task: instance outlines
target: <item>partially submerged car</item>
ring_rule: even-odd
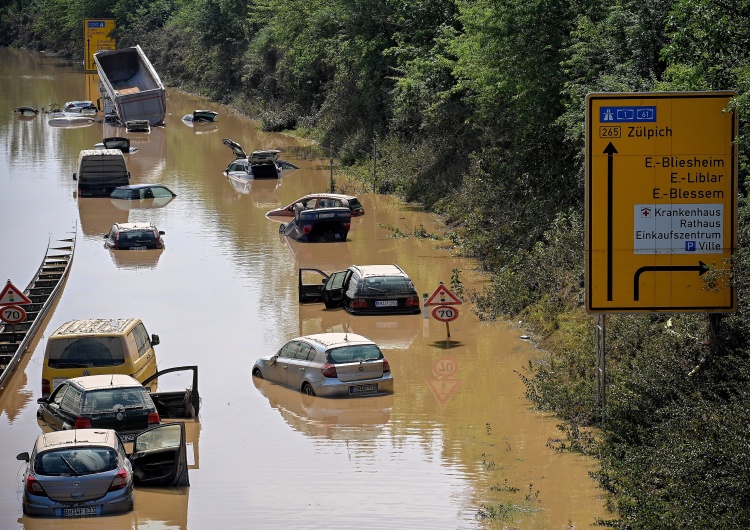
[[[283,177],[283,169],[297,169],[297,166],[279,159],[280,150],[257,150],[252,152],[249,156],[239,144],[230,139],[225,138],[221,142],[231,149],[235,156],[235,158],[227,167],[224,172],[224,176],[243,176],[247,178],[260,179],[277,179]]]
[[[138,151],[138,148],[132,148],[130,144],[130,139],[126,137],[108,137],[103,139],[103,141],[94,145],[94,149],[117,149],[124,153],[133,153]]]
[[[95,115],[98,113],[98,109],[94,102],[89,100],[81,100],[79,101],[72,101],[66,102],[62,109],[61,109],[63,113],[67,113],[87,115]]]
[[[287,223],[282,223],[279,228],[280,233],[295,240],[307,242],[345,242],[351,225],[351,211],[345,207],[321,208],[314,210],[303,210],[300,203],[296,203],[295,208],[295,217]]]
[[[194,110],[193,113],[185,115],[182,119],[182,121],[189,125],[192,124],[205,123],[214,122],[218,116],[218,112],[207,110]]]
[[[173,198],[178,196],[163,184],[137,184],[117,187],[110,195],[110,199],[131,200],[139,200],[159,198],[161,199],[168,198]]]
[[[159,229],[151,223],[139,222],[134,223],[115,223],[107,234],[104,235],[104,247],[113,250],[138,250],[163,249],[165,245],[161,236],[165,234],[165,231]]]
[[[19,106],[14,108],[13,112],[23,117],[33,117],[38,116],[39,110],[33,107],[29,106]]]
[[[125,122],[125,125],[127,132],[144,132],[149,133],[151,129],[151,125],[149,120],[139,120],[129,120]]]
[[[199,411],[200,403],[197,366],[183,366],[160,371],[145,380],[143,384],[129,375],[115,374],[84,376],[69,379],[61,383],[49,396],[38,398],[37,416],[41,423],[55,431],[84,428],[112,429],[117,431],[123,441],[131,441],[138,432],[161,423],[161,419],[196,418]],[[192,371],[191,386],[177,391],[150,391],[149,385],[170,372]]]
[[[29,515],[70,518],[75,517],[94,517],[133,510],[135,484],[151,487],[189,486],[185,427],[181,422],[157,426],[137,433],[133,441],[133,452],[128,454],[121,439],[113,429],[77,429],[39,434],[32,451],[18,454],[16,458],[27,463],[23,478],[23,492],[22,501],[23,513]]]
[[[335,272],[329,275],[318,269],[300,267],[298,279],[299,303],[323,302],[327,308],[343,307],[350,314],[417,314],[421,312],[419,296],[409,276],[397,264],[391,265],[353,265],[342,271]],[[314,278],[318,281],[309,282],[308,277]]]
[[[304,210],[311,210],[320,208],[343,207],[349,207],[352,217],[356,217],[364,215],[365,211],[362,205],[356,196],[342,194],[324,193],[311,193],[294,201],[286,206],[267,212],[266,217],[270,219],[275,218],[290,218],[295,216],[295,206],[300,203]]]
[[[304,394],[325,397],[342,397],[393,393],[393,378],[389,364],[376,344],[365,337],[350,333],[321,333],[296,338],[286,343],[275,355],[259,358],[254,365],[251,375],[300,391]]]

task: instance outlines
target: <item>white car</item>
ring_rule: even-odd
[[[256,361],[252,371],[252,375],[302,392],[308,395],[326,397],[344,397],[393,393],[394,380],[388,362],[377,345],[366,337],[351,333],[322,333],[298,337],[288,342],[274,355],[260,358]]]

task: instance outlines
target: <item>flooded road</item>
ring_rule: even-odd
[[[160,182],[178,194],[170,203],[123,206],[109,199],[75,199],[73,175],[80,149],[89,149],[105,136],[125,135],[124,129],[100,123],[76,128],[50,127],[43,115],[21,119],[11,112],[16,105],[43,107],[86,98],[80,66],[38,54],[0,49],[0,192],[4,222],[0,235],[0,275],[23,289],[40,264],[49,238],[77,229],[79,237],[71,272],[62,294],[7,388],[0,395],[0,528],[103,528],[113,529],[356,528],[442,529],[487,528],[562,529],[591,527],[597,517],[608,517],[599,489],[588,476],[595,463],[576,455],[555,453],[546,443],[559,435],[555,419],[530,410],[518,373],[534,355],[531,345],[517,338],[521,332],[502,323],[480,323],[464,303],[447,342],[445,324],[421,316],[354,316],[319,305],[297,304],[297,269],[309,266],[331,272],[355,264],[398,263],[411,277],[420,293],[431,293],[441,281],[449,286],[453,268],[459,268],[465,289],[479,288],[482,280],[473,262],[452,256],[446,241],[393,237],[393,229],[439,231],[434,218],[388,197],[358,193],[367,214],[353,220],[348,243],[302,243],[287,241],[264,214],[310,192],[327,190],[330,175],[327,161],[294,137],[256,132],[253,123],[214,104],[168,89],[166,127],[128,135],[137,152],[126,155],[132,183]],[[189,423],[190,488],[166,490],[137,489],[134,512],[104,519],[47,520],[22,516],[20,497],[22,465],[14,455],[28,450],[41,429],[35,420],[46,336],[69,319],[138,317],[162,340],[156,349],[160,369],[187,364],[199,365],[202,406],[199,421]],[[396,378],[394,395],[348,400],[314,398],[250,377],[252,363],[300,334],[346,330],[366,335],[381,346]],[[221,174],[233,157],[220,139],[232,138],[247,150],[273,148],[301,168],[276,181],[232,182]],[[152,221],[166,233],[164,251],[110,251],[103,247],[103,236],[114,222]],[[189,127],[180,118],[200,107],[220,112],[217,123]]]

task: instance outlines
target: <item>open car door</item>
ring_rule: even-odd
[[[323,289],[325,284],[329,278],[329,275],[318,269],[308,268],[300,268],[298,274],[298,297],[299,303],[319,303],[323,301]]]
[[[192,371],[191,385],[183,390],[173,391],[160,391],[150,392],[151,397],[161,418],[175,419],[176,418],[194,418],[198,416],[200,405],[200,398],[198,388],[198,366],[181,366],[159,371],[145,380],[142,385],[149,388],[149,383],[168,373],[184,371]]]
[[[131,462],[136,484],[140,486],[189,486],[189,481],[187,460],[185,427],[183,423],[178,422],[160,425],[139,433],[135,437],[133,443],[133,452],[127,456]]]

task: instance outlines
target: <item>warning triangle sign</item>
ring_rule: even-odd
[[[437,289],[431,295],[424,304],[425,306],[440,305],[459,305],[463,302],[457,297],[441,282]]]
[[[461,384],[461,381],[456,379],[445,379],[441,380],[427,380],[426,382],[436,399],[442,404],[444,404],[458,388]]]
[[[2,291],[0,291],[0,306],[5,305],[16,305],[31,304],[32,302],[22,291],[18,289],[8,280]]]

